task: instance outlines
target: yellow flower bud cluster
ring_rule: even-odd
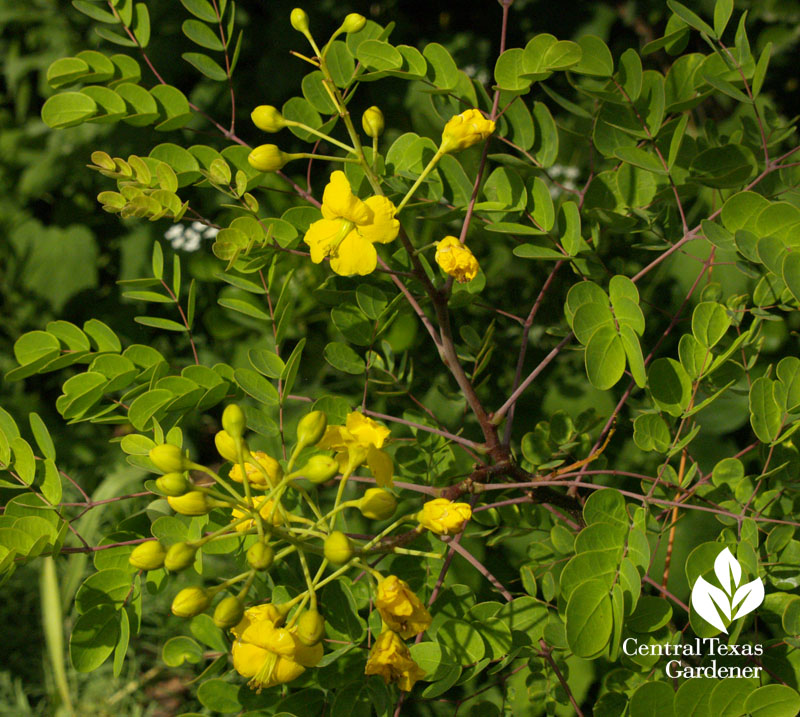
[[[478,263],[471,251],[455,237],[447,236],[436,244],[435,261],[446,274],[453,277],[460,283],[466,283],[475,278],[479,269]]]
[[[381,676],[387,684],[394,681],[402,691],[410,691],[417,680],[426,674],[412,659],[408,648],[404,641],[425,631],[431,625],[431,617],[428,611],[408,585],[396,576],[390,575],[379,583],[375,603],[384,624],[384,629],[370,651],[365,670],[366,675],[376,674]]]

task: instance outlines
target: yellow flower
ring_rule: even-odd
[[[266,522],[276,526],[280,525],[283,521],[277,508],[273,513],[273,500],[268,500],[264,506],[260,509],[259,513]],[[255,527],[255,521],[251,519],[238,524],[234,528],[240,532],[246,532]],[[237,508],[232,508],[232,522],[241,519],[247,515],[244,511]],[[255,504],[260,504],[263,500],[257,497]],[[254,500],[251,498],[249,502],[250,506],[254,506]]]
[[[337,274],[345,276],[356,274],[363,275],[371,273],[377,265],[377,252],[373,246],[374,242],[387,243],[395,239],[399,231],[399,221],[394,218],[395,208],[391,201],[382,196],[373,196],[363,201],[354,195],[344,172],[336,170],[332,173],[330,182],[324,190],[322,208],[323,218],[313,223],[305,234],[304,241],[309,246],[312,262],[319,263],[327,256],[331,258],[331,267]]]
[[[317,445],[322,449],[336,450],[340,467],[343,472],[349,468],[353,470],[366,461],[372,474],[380,487],[392,486],[393,464],[391,457],[381,449],[390,433],[389,429],[359,412],[355,411],[348,414],[345,425],[328,426],[324,435]]]
[[[278,462],[266,453],[260,451],[256,451],[251,454],[266,473],[268,477],[268,480],[258,467],[249,462],[245,464],[246,474],[251,487],[262,490],[266,490],[276,485],[282,479],[282,470]],[[233,480],[240,483],[242,482],[242,474],[240,465],[235,464],[228,475]]]
[[[377,596],[375,604],[385,624],[405,639],[409,638],[425,631],[431,625],[431,615],[419,599],[409,587],[407,583],[396,576],[390,575],[378,585]]]
[[[396,682],[401,690],[408,692],[412,690],[415,682],[423,677],[426,673],[412,659],[408,648],[397,633],[387,629],[380,635],[370,651],[365,670],[365,674],[370,675],[374,674],[382,676],[385,683]]]
[[[460,151],[476,144],[488,138],[495,130],[495,122],[484,118],[480,111],[476,109],[469,109],[451,118],[444,127],[440,147],[441,153],[450,153]]]
[[[455,237],[447,236],[436,244],[435,260],[444,272],[453,277],[460,283],[470,282],[478,273],[479,265],[472,252]]]
[[[438,498],[425,503],[422,510],[418,512],[417,519],[424,527],[440,535],[454,535],[459,533],[463,530],[466,523],[470,518],[472,513],[470,505],[466,503],[456,503],[444,498]]]
[[[306,667],[313,667],[321,660],[323,651],[321,643],[312,647],[304,646],[292,631],[278,626],[282,621],[282,614],[271,604],[253,606],[246,610],[241,622],[231,630],[236,639],[232,646],[233,665],[239,674],[250,679],[249,687],[259,690],[292,681],[302,674]]]

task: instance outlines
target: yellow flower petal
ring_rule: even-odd
[[[383,196],[373,196],[364,201],[372,213],[371,223],[358,227],[359,233],[373,243],[387,243],[392,241],[398,236],[400,224],[398,220],[394,218],[396,211],[394,204],[387,198]]]
[[[372,474],[374,476],[379,487],[391,487],[393,483],[393,462],[391,458],[385,451],[371,447],[370,448],[367,455],[367,463]]]
[[[367,224],[370,220],[370,209],[357,197],[352,192],[350,184],[343,171],[337,170],[332,173],[330,181],[326,187],[323,194],[322,214],[327,220],[343,218],[356,224]]]
[[[376,448],[382,448],[384,442],[390,434],[390,430],[385,426],[364,415],[359,411],[354,411],[349,413],[346,419],[346,429],[357,441],[363,445],[370,445]]]
[[[234,667],[238,673],[244,677],[249,678],[253,677],[262,667],[269,654],[266,650],[255,645],[237,640],[232,644],[232,658]]]
[[[321,263],[324,257],[329,255],[337,238],[341,228],[341,222],[337,219],[320,219],[311,224],[304,237],[304,241],[310,248],[311,258],[314,263]]]
[[[377,264],[377,253],[372,243],[363,237],[356,231],[352,231],[341,243],[336,251],[336,255],[331,257],[331,268],[338,274],[344,276],[369,274],[374,270]]]

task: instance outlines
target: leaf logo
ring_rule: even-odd
[[[714,572],[721,587],[715,586],[699,576],[692,589],[691,604],[694,610],[705,620],[716,628],[727,634],[728,630],[722,616],[728,625],[735,620],[753,611],[763,602],[765,594],[763,580],[759,578],[739,586],[742,575],[742,568],[727,547],[718,554],[714,564]]]

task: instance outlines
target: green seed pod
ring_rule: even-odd
[[[380,488],[371,488],[366,491],[364,495],[358,502],[358,508],[365,517],[375,520],[385,520],[391,517],[395,512],[397,505],[397,499],[389,492]]]
[[[191,566],[194,562],[197,548],[185,542],[181,542],[173,545],[168,549],[164,560],[164,567],[171,572],[179,572]]]
[[[340,28],[346,33],[351,33],[360,31],[365,26],[366,20],[364,16],[357,13],[350,13],[345,18]]]
[[[324,632],[324,619],[318,611],[309,609],[301,614],[297,622],[296,637],[304,644],[308,646],[312,646],[318,643],[321,639]]]
[[[246,426],[246,420],[243,410],[236,404],[230,404],[223,410],[222,420],[222,424],[225,431],[235,440],[242,437]]]
[[[339,531],[333,531],[326,539],[324,543],[324,555],[327,560],[334,564],[342,564],[348,561],[353,555],[353,551],[351,543],[345,534]]]
[[[305,11],[300,8],[294,8],[290,15],[290,23],[295,30],[304,34],[308,33],[309,27],[308,16]]]
[[[169,496],[167,499],[170,506],[177,513],[190,516],[205,515],[214,507],[209,502],[206,493],[196,490],[185,493],[186,494],[179,496]]]
[[[312,456],[303,467],[294,472],[294,475],[308,479],[311,483],[318,484],[323,483],[331,479],[336,476],[340,469],[337,461],[331,456],[321,455]]]
[[[190,490],[193,484],[187,478],[183,473],[177,472],[168,473],[158,478],[155,482],[156,486],[160,492],[168,496],[179,496],[183,495]]]
[[[274,552],[272,548],[268,543],[258,542],[251,546],[246,553],[247,562],[254,570],[266,570],[270,568],[274,560]]]
[[[252,122],[260,129],[266,132],[275,133],[288,125],[285,119],[275,106],[267,105],[260,105],[254,109],[251,115]]]
[[[182,590],[177,594],[172,603],[171,610],[175,616],[185,618],[191,618],[205,611],[211,603],[211,596],[205,589],[197,587],[190,587]]]
[[[164,444],[153,447],[149,452],[149,458],[157,468],[165,473],[181,472],[187,469],[188,462],[179,447],[169,444]]]
[[[129,563],[136,568],[142,570],[155,570],[161,568],[164,563],[166,550],[160,542],[156,541],[149,541],[139,545],[134,549],[129,557]]]
[[[362,126],[367,136],[374,138],[381,136],[384,130],[384,117],[382,111],[376,106],[371,106],[362,114]]]
[[[261,172],[275,172],[280,170],[292,159],[292,155],[282,152],[275,144],[263,144],[252,150],[248,157],[248,162],[252,167]]]
[[[299,421],[297,428],[297,439],[299,444],[303,446],[313,445],[319,442],[325,432],[327,425],[327,419],[326,414],[321,411],[311,411]]]
[[[218,603],[213,616],[214,625],[223,629],[232,627],[238,624],[242,619],[244,612],[244,605],[238,597],[234,596],[228,596]]]

